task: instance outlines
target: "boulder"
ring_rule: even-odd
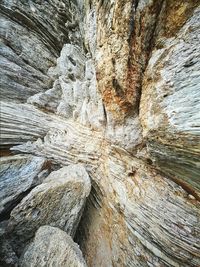
[[[18,155],[10,156],[6,157],[2,157],[0,161],[1,162],[0,173],[0,210],[1,220],[3,219],[2,216],[7,216],[12,208],[17,205],[17,204],[27,191],[28,190],[40,182],[38,175],[42,170],[45,163],[45,158],[41,157],[37,157],[29,155],[23,155],[22,154]]]
[[[75,267],[85,267],[87,266],[80,250],[78,246],[67,233],[63,231],[58,228],[49,226],[41,226],[36,233],[34,240],[23,253],[20,260],[20,267],[39,267],[37,266],[43,267],[47,266],[62,267],[68,267],[66,266]]]
[[[86,199],[90,192],[90,180],[88,175],[84,168],[80,165],[72,165],[61,168],[57,171],[52,172],[44,181],[42,184],[34,188],[21,202],[12,212],[8,225],[8,230],[11,241],[15,250],[16,250],[19,254],[40,226],[47,224],[53,226],[58,227],[73,236],[80,220]]]

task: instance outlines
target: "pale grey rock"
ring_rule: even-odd
[[[1,147],[9,147],[13,145],[20,144],[24,143],[31,140],[36,140],[43,137],[49,129],[50,124],[51,120],[49,116],[33,107],[32,105],[15,103],[1,102],[0,105],[0,109],[1,113],[0,120],[1,134],[0,139],[1,143]]]
[[[0,23],[1,27],[0,31],[1,33],[0,56],[0,65],[3,74],[0,83],[1,100],[5,100],[17,102],[25,102],[29,96],[49,88],[53,81],[47,74],[48,68],[56,63],[55,57],[45,46],[40,39],[36,37],[33,33],[31,34],[29,30],[14,21],[10,21],[9,17],[1,15]],[[15,36],[13,35],[13,31],[15,31]]]
[[[148,139],[148,148],[152,158],[160,169],[168,175],[178,178],[181,183],[186,183],[194,189],[198,195],[200,191],[199,174],[200,170],[199,163],[200,125],[200,93],[198,85],[200,81],[200,50],[198,45],[200,36],[199,20],[200,18],[200,10],[198,7],[192,16],[178,32],[175,38],[166,39],[161,49],[154,49],[145,74],[140,110],[140,116],[143,127],[143,135]]]
[[[84,66],[85,56],[81,50],[79,46],[77,46],[70,44],[65,44],[62,49],[60,55],[60,56],[57,60],[57,64],[55,72],[56,70],[58,74],[58,75],[63,76],[63,79],[83,79],[84,75]]]
[[[58,106],[60,105],[61,97],[62,96],[60,84],[58,80],[57,79],[54,83],[53,88],[48,90],[43,93],[39,93],[32,96],[27,99],[27,103],[33,104],[34,105],[40,108],[46,109],[48,111],[53,112],[55,113],[57,109]]]
[[[0,118],[1,136],[0,135],[1,147],[4,148],[10,147],[13,145],[23,144],[28,145],[30,141],[37,141],[38,146],[42,144],[42,140],[46,137],[45,136],[48,132],[59,131],[63,131],[66,127],[66,121],[53,114],[47,113],[38,109],[32,105],[28,104],[9,103],[5,102],[1,102],[0,105],[1,114]]]
[[[148,92],[148,98],[150,101],[150,89],[154,91],[155,103],[147,102],[148,109],[144,111],[141,108],[141,112],[145,112],[144,117],[146,121],[144,134],[146,135],[149,131],[157,130],[160,127],[164,127],[166,123],[164,116],[167,116],[168,132],[182,132],[195,135],[199,135],[200,119],[199,108],[200,110],[200,97],[198,88],[200,69],[199,63],[200,53],[197,45],[200,34],[199,26],[200,9],[197,9],[192,17],[179,32],[176,38],[172,38],[168,40],[163,44],[163,48],[154,50],[146,71],[146,75],[145,79],[156,79],[159,71],[160,77],[154,82],[146,83],[143,92],[143,98],[147,98],[147,90]],[[162,113],[153,113],[158,102]],[[161,64],[166,64],[165,68],[161,69]]]
[[[17,205],[17,204],[26,192],[42,181],[38,176],[44,166],[45,162],[45,158],[41,157],[37,157],[29,155],[17,155],[13,156],[4,157],[0,158],[0,216],[8,216],[10,211],[13,207]]]
[[[75,161],[81,160],[86,165],[95,186],[91,192],[81,225],[77,234],[82,249],[87,262],[89,266],[112,266],[112,261],[116,261],[116,266],[160,266],[169,266],[186,267],[189,265],[197,267],[199,264],[198,247],[199,239],[199,205],[196,199],[191,199],[186,191],[165,177],[160,175],[154,169],[144,164],[144,160],[139,160],[122,148],[109,144],[103,140],[100,133],[92,131],[80,125],[68,122],[68,126],[66,130],[48,133],[46,141],[42,152],[49,156],[53,155],[53,158],[64,164]],[[100,152],[95,160],[95,151]]]
[[[43,182],[43,183],[35,188],[12,210],[8,225],[8,230],[13,248],[19,253],[25,246],[29,240],[33,237],[36,230],[41,226],[47,224],[60,228],[73,236],[75,232],[81,216],[82,214],[85,202],[90,192],[90,178],[82,165],[71,165],[60,169],[51,173]]]
[[[91,53],[92,57],[92,58],[96,58],[97,54],[96,56],[97,37],[97,32],[96,11],[94,6],[92,6],[86,5],[86,13],[84,19],[84,41],[88,51]]]
[[[37,266],[43,267],[47,266],[62,267],[85,267],[87,266],[80,250],[78,246],[67,233],[57,228],[49,226],[43,226],[38,229],[35,235],[34,241],[26,248],[22,255],[20,259],[20,267],[39,267]]]
[[[124,120],[124,124],[117,124],[116,126],[114,122],[108,120],[108,122],[105,133],[106,134],[106,138],[113,144],[121,147],[126,150],[130,152],[134,152],[136,147],[137,146],[141,144],[143,139],[142,134],[142,129],[138,116],[133,116],[135,117],[128,118]]]
[[[9,61],[3,60],[7,73],[3,77],[3,82],[9,74],[13,82],[4,83],[4,102],[13,101],[9,104],[5,103],[3,109],[3,149],[18,144],[12,150],[25,152],[48,158],[53,162],[63,165],[83,163],[92,180],[92,188],[82,220],[76,236],[79,241],[88,266],[119,267],[180,267],[199,267],[199,208],[198,199],[199,177],[199,139],[198,94],[197,90],[199,66],[195,59],[199,57],[198,46],[199,17],[197,8],[199,0],[137,1],[128,0],[96,1],[67,1],[63,2],[54,0],[43,5],[37,1],[17,2],[24,14],[34,23],[38,20],[34,36],[27,26],[27,20],[14,16],[15,23],[8,17],[2,25],[4,29],[4,42],[8,31],[8,45],[13,39],[11,47],[19,40],[23,46],[12,51],[4,44],[4,53],[9,49]],[[34,70],[23,64],[19,56],[15,56],[16,50],[33,65]],[[31,220],[23,224],[23,237],[28,239]],[[28,218],[32,218],[27,205],[23,204],[25,209],[20,214],[14,213],[16,218],[24,212]],[[15,101],[24,101],[28,98],[29,105],[15,105]],[[62,41],[61,32],[66,29],[66,41]],[[24,76],[20,78],[20,65],[25,68]],[[54,40],[60,40],[54,54]],[[29,86],[29,90],[23,91],[25,80]],[[15,249],[18,236],[13,234]],[[22,88],[15,84],[16,79],[21,82]],[[33,11],[36,6],[30,18],[29,5]],[[7,92],[14,86],[18,90]],[[18,37],[20,32],[23,38],[23,42]],[[48,201],[48,205],[53,206],[52,201]],[[33,215],[37,220],[37,210]],[[35,71],[35,64],[40,71]],[[45,225],[47,217],[42,221]],[[49,29],[44,33],[44,27]],[[77,10],[77,3],[81,11]],[[60,23],[62,30],[58,29]],[[182,186],[174,183],[172,179]],[[9,1],[3,1],[8,5]],[[12,58],[15,64],[11,64]]]
[[[105,122],[105,117],[103,105],[101,98],[97,91],[96,86],[96,79],[95,72],[94,63],[91,59],[87,59],[83,52],[79,47],[69,44],[68,44],[63,47],[60,56],[57,61],[57,65],[54,71],[59,75],[59,80],[63,95],[62,100],[57,110],[57,114],[61,115],[67,118],[72,118],[77,121],[86,126],[91,127],[94,129],[101,129]]]
[[[2,0],[0,6],[1,13],[0,26],[1,43],[0,50],[0,64],[2,72],[0,87],[2,100],[25,102],[28,97],[34,94],[50,89],[54,79],[48,73],[48,69],[56,64],[56,60],[64,43],[74,42],[81,45],[80,33],[78,29],[77,17],[79,17],[79,8],[76,2],[67,1],[60,1],[54,0],[49,2],[35,1],[33,0],[26,2],[19,0],[10,0],[12,1]],[[74,39],[73,35],[77,36]]]
[[[58,77],[56,78],[53,88],[43,93],[36,94],[28,99],[28,103],[33,104],[42,109],[53,112],[67,119],[73,119],[84,125],[92,128],[96,130],[102,129],[106,121],[104,108],[102,100],[96,88],[96,74],[93,60],[91,58],[87,58],[83,51],[79,46],[71,44],[65,44],[62,49],[59,58],[58,57],[56,67],[48,69],[52,76]]]
[[[91,131],[91,129],[82,125],[71,120],[66,121],[62,118],[56,117],[55,126],[50,129],[44,138],[44,140],[39,139],[34,142],[28,142],[24,144],[12,147],[12,150],[25,153],[31,153],[35,154],[39,156],[44,156],[49,159],[62,165],[66,165],[76,163],[82,163],[92,168],[98,166],[100,158],[102,154],[101,148],[104,141],[102,132],[96,131]]]

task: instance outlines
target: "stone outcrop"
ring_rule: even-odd
[[[39,138],[43,138],[49,129],[50,122],[47,115],[43,116],[44,114],[37,110],[33,107],[29,105],[25,104],[14,103],[0,102],[1,110],[1,119],[0,117],[1,125],[1,138],[0,136],[1,143],[1,147],[5,149],[15,145],[26,143],[28,141],[36,140]]]
[[[81,243],[81,247],[86,258],[89,266],[180,266],[198,266],[200,261],[198,252],[199,234],[199,205],[195,199],[176,184],[157,172],[147,165],[128,154],[123,151],[116,150],[110,151],[105,155],[106,163],[101,165],[96,171],[92,172],[91,176],[97,183],[92,192],[86,208],[85,215],[82,221],[77,234],[77,240]],[[106,176],[102,175],[106,172]]]
[[[85,267],[87,266],[83,258],[82,253],[79,248],[77,244],[73,242],[72,238],[66,233],[58,228],[47,226],[42,226],[36,233],[34,240],[23,253],[20,262],[19,266],[24,267],[34,267],[41,266],[39,267],[47,266],[64,267],[68,266],[73,267]]]
[[[53,82],[54,78],[48,73],[48,69],[54,65],[63,45],[71,39],[75,39],[75,42],[81,43],[77,30],[78,25],[76,17],[80,14],[76,4],[71,1],[55,1],[43,3],[40,1],[32,1],[25,3],[21,0],[13,1],[1,1],[1,43],[1,69],[3,70],[1,82],[1,99],[16,102],[26,102],[27,98],[32,95],[48,89]]]
[[[200,12],[198,8],[177,34],[176,38],[171,38],[162,43],[162,48],[154,50],[148,64],[144,77],[141,104],[141,121],[143,125],[143,132],[148,141],[148,148],[156,165],[164,172],[181,180],[188,183],[195,189],[199,191],[200,187],[199,178],[199,149],[200,139],[199,134],[200,110],[200,93],[198,88],[200,71],[198,62],[200,55],[196,48],[200,37],[199,26]]]
[[[200,219],[200,181],[199,177],[200,139],[199,131],[200,127],[200,97],[199,93],[200,61],[199,41],[200,35],[200,11],[199,0],[138,0],[86,1],[54,0],[46,2],[31,0],[26,3],[24,1],[4,0],[1,4],[1,32],[2,44],[0,52],[3,69],[1,84],[1,146],[4,162],[10,162],[5,166],[6,179],[2,177],[2,181],[13,181],[6,189],[11,190],[15,181],[24,181],[23,186],[32,191],[16,204],[16,196],[24,191],[23,187],[12,195],[13,212],[7,214],[8,226],[3,230],[3,234],[6,262],[14,262],[28,243],[32,242],[20,258],[25,266],[30,259],[35,267],[46,256],[51,258],[49,264],[61,264],[63,249],[51,242],[55,237],[67,240],[60,231],[64,231],[71,235],[79,245],[88,266],[95,267],[162,267],[166,266],[183,267],[198,267],[200,263],[199,251]],[[42,160],[52,163],[54,168],[42,167]],[[29,167],[30,177],[20,175]],[[57,261],[50,257],[52,251],[58,254]],[[52,232],[52,238],[46,236],[45,232]],[[27,155],[22,163],[21,152]],[[41,159],[35,166],[36,159]],[[34,240],[32,239],[40,226]],[[71,255],[72,261],[75,254]],[[44,179],[50,173],[49,177]]]
[[[88,175],[84,168],[80,165],[70,165],[53,172],[44,180],[42,184],[36,187],[12,210],[7,228],[12,244],[16,251],[21,252],[22,249],[33,236],[37,229],[41,226],[47,224],[60,228],[73,236],[81,217],[86,199],[90,192],[90,180]]]
[[[0,170],[0,211],[1,221],[3,216],[7,214],[23,197],[26,192],[41,182],[43,175],[45,174],[45,159],[41,157],[37,157],[29,155],[17,155],[13,156],[3,157],[0,160],[1,165]],[[47,168],[46,172],[48,172]]]

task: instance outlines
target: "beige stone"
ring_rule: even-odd
[[[35,235],[34,241],[26,248],[21,257],[19,266],[22,267],[39,267],[37,266],[44,267],[48,266],[61,267],[85,267],[87,266],[80,250],[78,246],[67,233],[63,231],[58,228],[49,226],[43,226],[38,229]]]

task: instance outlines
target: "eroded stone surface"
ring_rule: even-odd
[[[0,51],[2,76],[1,81],[1,99],[16,102],[25,102],[29,96],[45,90],[49,89],[54,79],[48,73],[48,69],[56,64],[56,60],[64,43],[69,42],[73,39],[80,44],[81,40],[77,30],[78,26],[76,16],[79,16],[79,10],[76,4],[70,1],[59,1],[55,0],[50,2],[34,1],[25,2],[20,0],[14,1],[3,0],[0,7],[1,13],[1,26],[0,30],[1,36],[1,47]],[[76,38],[72,38],[72,30],[74,34]]]
[[[21,201],[19,205],[15,207],[11,213],[8,225],[8,230],[13,246],[19,253],[33,236],[36,230],[41,226],[47,224],[60,228],[73,236],[80,219],[86,199],[90,192],[90,180],[86,171],[81,165],[71,165],[60,169],[51,173],[43,182],[42,184],[36,187]]]
[[[24,104],[1,102],[0,105],[1,114],[0,119],[1,134],[0,138],[1,142],[1,147],[4,148],[12,146],[18,144],[26,143],[27,141],[36,140],[39,138],[43,138],[48,130],[51,122],[51,119],[44,113],[38,110],[34,107],[30,105]]]
[[[200,215],[198,202],[189,195],[178,185],[162,176],[141,161],[122,151],[113,149],[113,150],[108,149],[99,168],[89,174],[96,183],[95,190],[92,190],[82,223],[76,238],[81,242],[81,246],[87,262],[89,266],[186,266],[199,266],[200,260],[198,253],[199,249],[199,223]]]
[[[85,267],[87,266],[80,250],[77,244],[73,242],[72,238],[66,233],[58,228],[47,226],[42,226],[36,233],[34,240],[28,247],[22,255],[19,266],[24,267],[39,267],[37,266],[43,267],[47,266],[64,267],[68,266],[73,267]]]
[[[199,1],[181,0],[148,1],[144,0],[80,1],[64,1],[59,4],[54,0],[48,5],[41,5],[32,0],[27,3],[15,2],[21,5],[14,15],[24,10],[24,14],[34,22],[38,21],[34,36],[24,28],[30,29],[26,19],[22,21],[19,16],[14,16],[15,22],[6,16],[7,25],[2,24],[8,32],[8,44],[11,40],[24,61],[24,49],[31,50],[30,57],[26,52],[26,59],[31,63],[34,55],[39,67],[44,69],[42,77],[29,67],[30,74],[26,76],[29,88],[23,96],[15,83],[22,61],[11,53],[16,65],[10,64],[8,85],[13,93],[13,82],[16,89],[12,95],[4,85],[4,100],[1,111],[3,124],[2,146],[7,152],[9,147],[16,152],[23,152],[48,158],[53,162],[63,166],[75,163],[83,163],[92,180],[92,189],[83,219],[76,235],[88,265],[92,267],[119,267],[123,266],[152,267],[174,266],[180,267],[199,266],[199,195],[199,116],[199,94],[197,89],[199,68],[199,46],[198,42],[199,28]],[[29,223],[24,220],[32,216],[26,204],[27,197],[21,203],[19,215],[13,210],[16,222],[22,219],[23,225],[13,223],[16,233],[21,227],[24,238],[29,238]],[[25,41],[30,38],[28,44],[23,40],[23,50],[16,43],[20,31]],[[55,54],[54,40],[60,39],[62,32],[66,32],[65,41],[60,40]],[[45,199],[43,211],[55,204]],[[19,24],[16,32],[12,36],[13,23]],[[26,101],[30,104],[17,104],[12,102]],[[38,50],[45,57],[38,60]],[[33,193],[39,194],[36,189],[30,195],[33,204]],[[13,1],[3,1],[4,7]],[[45,224],[48,216],[40,220]],[[48,29],[45,33],[43,27],[39,31],[41,25]],[[58,14],[52,17],[52,12],[56,13],[58,8]],[[59,198],[56,206],[63,202]],[[20,81],[24,86],[24,77]],[[39,46],[32,46],[33,41]],[[17,234],[12,236],[17,241]],[[44,25],[43,17],[48,23]],[[60,10],[64,12],[60,18]],[[38,16],[44,12],[44,16]]]
[[[200,118],[200,95],[198,87],[200,74],[200,66],[199,62],[200,54],[198,46],[198,42],[200,34],[199,27],[200,10],[197,9],[194,14],[181,29],[177,34],[176,38],[167,39],[162,48],[154,50],[146,71],[144,80],[140,110],[144,136],[148,139],[148,147],[152,157],[155,161],[165,173],[176,177],[190,184],[194,188],[199,190],[199,170]]]
[[[10,210],[17,204],[26,192],[41,182],[40,174],[45,168],[45,158],[28,155],[24,155],[20,154],[22,155],[18,155],[6,157],[2,157],[0,160],[1,167],[0,165],[0,216],[4,216],[9,215]],[[48,174],[48,170],[47,171]]]

